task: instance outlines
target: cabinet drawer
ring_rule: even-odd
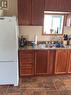
[[[21,67],[20,70],[20,76],[22,76],[33,75],[34,73],[33,69],[30,67]]]
[[[25,55],[23,54],[28,55],[33,55],[34,53],[34,51],[30,50],[21,50],[19,51],[20,55]]]
[[[27,59],[27,58],[31,59],[35,57],[34,56],[33,54],[20,54],[20,57],[23,59]]]
[[[19,57],[20,67],[20,76],[24,76],[33,75],[34,73],[34,60],[35,62],[34,57],[35,59],[34,55],[34,51],[32,50],[20,50],[19,53],[20,59]]]
[[[26,58],[27,59],[20,58],[20,62],[29,63],[33,63],[34,59]]]
[[[31,64],[25,63],[23,64],[24,63],[20,64],[21,67],[25,66],[23,67],[31,67],[34,66],[30,63]]]

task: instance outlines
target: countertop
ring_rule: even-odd
[[[71,49],[71,46],[59,47],[60,48],[56,47],[44,47],[34,46],[36,47],[29,46],[25,46],[27,47],[22,47],[18,49],[21,50],[46,50],[51,49],[51,50],[64,49]]]

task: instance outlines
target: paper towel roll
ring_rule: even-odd
[[[35,45],[37,45],[37,33],[34,38]]]

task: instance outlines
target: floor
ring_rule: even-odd
[[[58,76],[54,76],[42,77],[34,77],[20,78],[19,86],[18,87],[14,87],[13,85],[0,86],[0,95],[71,95],[71,75],[62,75],[60,76],[59,74]]]

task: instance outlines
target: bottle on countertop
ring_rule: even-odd
[[[64,34],[63,38],[64,36],[63,44],[66,45],[68,44],[68,36],[69,35],[65,34]]]
[[[37,35],[36,33],[34,39],[35,45],[37,45]]]
[[[58,26],[57,28],[57,35],[58,33]]]
[[[23,37],[24,36],[21,36],[20,41],[20,47],[23,47],[24,46]]]
[[[64,40],[68,40],[68,35],[66,34],[64,34]]]

